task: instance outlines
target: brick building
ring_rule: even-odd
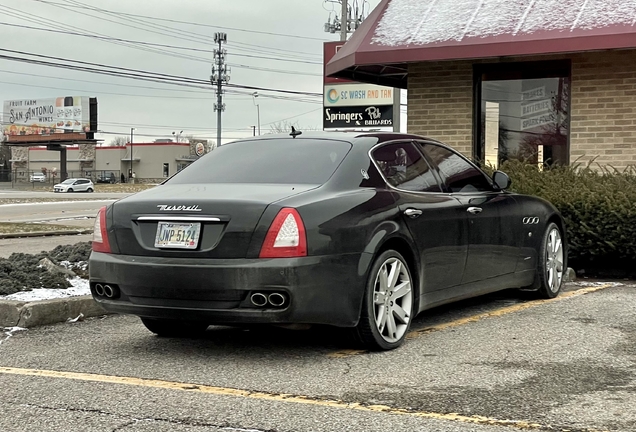
[[[591,161],[621,169],[636,163],[636,0],[383,0],[326,67],[327,75],[408,89],[408,132],[425,135],[447,143],[476,160],[496,165],[507,159],[519,158],[537,163],[566,163]]]

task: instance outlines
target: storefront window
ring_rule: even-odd
[[[569,162],[570,64],[556,63],[547,63],[508,64],[488,65],[476,74],[477,79],[476,88],[479,104],[476,118],[479,122],[475,155],[480,162],[497,168],[503,161],[515,159],[542,166],[558,164],[564,165]]]

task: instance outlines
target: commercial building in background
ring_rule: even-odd
[[[323,92],[323,130],[399,130],[400,124],[399,91],[395,95],[395,88],[363,83],[357,81],[328,77],[325,73]],[[325,65],[334,57],[340,48],[344,47],[344,42],[325,42],[323,56]]]
[[[539,164],[585,162],[593,159],[600,164],[623,168],[636,164],[636,0],[539,0],[522,2],[503,0],[482,1],[478,0],[383,0],[326,66],[326,76],[408,89],[408,132],[428,136],[447,143],[478,161],[496,166],[507,159],[520,159]]]
[[[155,183],[162,181],[185,167],[211,150],[206,140],[193,140],[189,143],[164,142],[127,144],[123,146],[92,146],[88,148],[81,146],[67,146],[67,167],[68,177],[85,177],[90,178],[95,182],[110,182],[114,177],[114,182],[121,182],[123,173],[125,181],[128,181],[130,168],[135,174],[136,182]],[[10,172],[7,181],[28,182],[30,174],[34,172],[44,172],[49,183],[60,179],[60,157],[59,152],[49,150],[45,147],[25,147],[13,148],[14,152],[21,152],[21,158],[25,163]],[[88,168],[85,163],[86,159],[90,159],[92,163]],[[133,152],[131,157],[131,146]]]

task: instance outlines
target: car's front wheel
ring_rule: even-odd
[[[401,254],[393,250],[387,250],[378,256],[374,263],[370,273],[365,292],[360,320],[355,330],[356,335],[366,348],[373,350],[388,350],[396,348],[403,343],[414,314],[414,299],[413,280],[408,266]]]
[[[75,191],[71,188],[70,188],[66,191],[70,193],[73,192]]]
[[[539,288],[536,293],[542,298],[550,299],[556,297],[561,290],[564,280],[564,276],[566,269],[566,258],[564,250],[561,229],[554,223],[550,223],[547,227],[542,240],[538,267]]]
[[[195,321],[173,320],[141,318],[141,321],[148,330],[162,337],[195,337],[203,335],[209,324]]]

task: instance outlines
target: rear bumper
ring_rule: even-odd
[[[92,297],[108,311],[152,318],[199,320],[214,324],[269,323],[298,323],[325,324],[346,327],[354,326],[358,322],[366,280],[367,264],[371,257],[366,254],[270,259],[211,259],[159,258],[99,253],[93,252],[90,258],[90,281]],[[267,293],[284,293],[288,300],[283,307],[255,307],[250,300],[251,294],[256,292]],[[109,299],[96,295],[95,287],[97,283],[115,285],[119,291],[119,298]]]

